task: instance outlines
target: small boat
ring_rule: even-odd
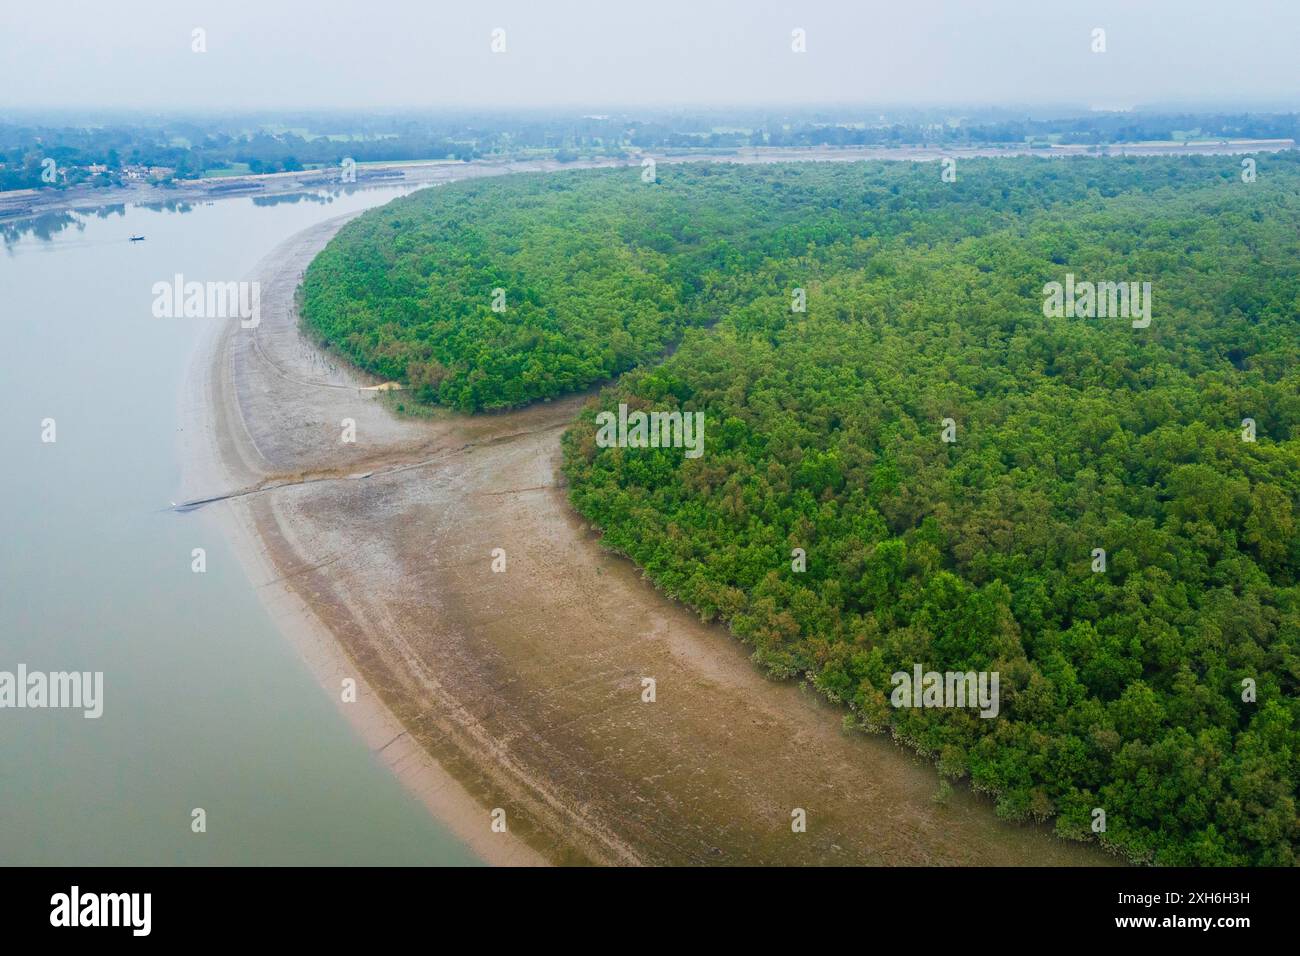
[[[134,235],[129,237],[129,241],[134,242],[144,241],[145,237],[142,235]]]

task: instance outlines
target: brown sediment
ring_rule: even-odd
[[[887,740],[841,730],[842,713],[810,689],[766,680],[734,638],[659,595],[630,562],[609,554],[567,504],[559,468],[559,439],[584,399],[570,398],[504,414],[411,420],[394,417],[362,374],[335,365],[298,331],[293,298],[299,275],[343,221],[335,219],[294,236],[259,265],[264,318],[255,331],[232,325],[209,341],[193,403],[210,425],[188,453],[190,497],[219,497],[225,490],[256,489],[205,508],[228,526],[260,592],[336,700],[342,676],[360,677],[362,703],[345,706],[372,746],[455,832],[489,862],[517,863],[1090,865],[1114,861],[1097,849],[1057,840],[1047,829],[1000,822],[989,801],[958,786],[943,807],[932,800],[940,780],[933,767]],[[491,809],[505,809],[508,833],[491,832]],[[807,811],[807,832],[791,832],[794,809]],[[341,443],[343,419],[355,421],[356,443]],[[642,702],[643,678],[655,679],[656,701]],[[505,571],[492,571],[494,548],[505,551]]]

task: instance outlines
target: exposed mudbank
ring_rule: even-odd
[[[733,638],[662,597],[628,561],[608,553],[566,502],[559,470],[559,437],[585,399],[579,396],[494,415],[398,419],[364,386],[376,384],[325,356],[298,331],[293,292],[306,265],[342,223],[337,219],[294,236],[259,266],[264,321],[253,331],[228,326],[212,343],[203,389],[209,438],[194,449],[187,504],[222,515],[283,628],[311,636],[299,642],[336,698],[339,676],[359,676],[367,711],[354,711],[379,757],[392,764],[442,818],[486,859],[503,862],[610,863],[1088,865],[1112,861],[1097,849],[1059,841],[1047,829],[1000,822],[989,802],[959,787],[943,806],[932,799],[940,780],[931,766],[885,739],[844,733],[841,713],[810,690],[765,679]],[[792,833],[791,814],[806,810],[807,832]],[[508,832],[493,832],[491,810],[503,810]],[[642,700],[645,678],[655,681],[655,702]],[[355,427],[355,442],[340,439],[345,418]]]

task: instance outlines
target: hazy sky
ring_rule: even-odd
[[[3,0],[0,4],[0,107],[99,107],[260,109],[286,107],[484,107],[836,103],[1020,105],[1049,102],[1113,108],[1157,102],[1282,104],[1300,107],[1300,67],[1294,49],[1300,34],[1300,0],[888,0],[481,0],[199,0]],[[207,53],[191,52],[193,28],[206,29]],[[505,29],[506,53],[490,52],[492,29]],[[807,53],[791,52],[791,31],[805,29]],[[1106,53],[1091,52],[1093,28],[1106,29]]]

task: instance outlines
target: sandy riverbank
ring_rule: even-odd
[[[1113,861],[1099,851],[1058,841],[1045,829],[997,821],[990,802],[959,788],[944,807],[931,800],[939,781],[932,767],[886,740],[842,731],[841,713],[810,691],[764,679],[736,640],[661,597],[628,561],[609,555],[567,505],[558,469],[560,436],[582,402],[578,397],[500,415],[397,419],[374,393],[357,390],[372,383],[319,351],[299,332],[292,297],[303,269],[342,223],[335,219],[294,236],[260,264],[263,323],[252,333],[233,323],[215,331],[199,350],[189,396],[186,498],[199,498],[270,482],[278,487],[210,505],[198,513],[222,521],[280,627],[298,645],[335,701],[343,675],[359,678],[361,701],[340,705],[379,754],[466,843],[491,863],[608,863],[1089,865]],[[505,809],[509,833],[491,832],[490,809]],[[793,809],[807,810],[807,833],[790,832]],[[642,678],[656,680],[656,702],[642,702]],[[340,442],[343,419],[355,421],[356,443]],[[506,551],[506,571],[491,570],[495,548]]]
[[[230,543],[278,629],[301,654],[310,671],[381,762],[480,858],[494,865],[541,865],[545,859],[512,834],[494,834],[483,823],[487,811],[412,738],[299,592],[289,582],[298,569],[280,564],[261,534],[252,501],[234,500],[202,511],[201,520],[214,522]],[[210,325],[197,344],[182,396],[183,497],[188,499],[208,490],[242,488],[257,484],[270,474],[247,429],[234,390],[232,339],[242,331],[237,325]],[[308,259],[350,215],[296,237],[274,251],[258,268],[263,279],[283,278],[282,289],[305,253]],[[343,702],[343,680],[356,680],[356,701]]]

